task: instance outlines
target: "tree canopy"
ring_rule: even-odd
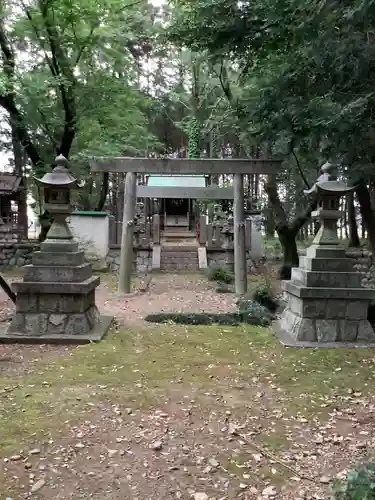
[[[22,145],[24,165],[29,160],[33,174],[40,175],[59,151],[70,158],[77,174],[88,178],[87,191],[80,202],[100,208],[106,199],[109,179],[90,176],[86,157],[93,155],[131,155],[166,154],[223,156],[229,150],[236,155],[283,155],[285,162],[279,176],[268,183],[268,203],[279,217],[278,227],[295,228],[288,236],[293,239],[314,207],[302,199],[301,190],[316,179],[318,166],[328,159],[338,162],[341,174],[359,186],[357,193],[363,219],[375,249],[375,222],[371,207],[371,197],[375,191],[375,179],[373,166],[375,49],[374,44],[375,2],[371,0],[340,2],[329,0],[171,0],[158,8],[147,0],[5,0],[1,6],[0,39],[1,58],[0,87],[0,105],[8,121],[3,128],[3,148],[14,148],[15,139]],[[304,208],[306,217],[294,219]]]

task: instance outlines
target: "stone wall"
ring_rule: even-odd
[[[371,252],[364,250],[348,250],[346,253],[347,256],[355,260],[355,264],[354,267],[358,272],[362,273],[362,286],[370,288],[375,288],[375,262],[373,262],[373,257]]]
[[[144,272],[150,272],[152,269],[152,248],[142,248],[138,249],[135,249],[133,255],[133,271]],[[112,272],[118,272],[120,265],[120,247],[111,247],[108,254],[107,258],[107,262]]]
[[[372,256],[371,252],[364,250],[351,249],[347,251],[347,256],[357,261],[354,266],[357,271],[363,273],[362,285],[368,287],[375,288],[375,261]],[[141,248],[134,251],[133,270],[140,272],[150,272],[152,269],[152,248]],[[216,264],[226,266],[233,266],[233,252],[215,249],[207,250],[207,257],[208,265]],[[118,272],[120,264],[120,247],[112,247],[109,251],[107,262],[111,271]],[[248,272],[251,273],[255,271],[257,264],[248,252],[247,256]],[[21,254],[18,252],[18,259],[20,263],[15,265],[24,265]],[[306,250],[301,250],[299,255],[304,255]]]
[[[31,264],[31,256],[33,252],[39,249],[39,245],[38,242],[12,243],[0,242],[0,269],[2,270],[7,268],[16,267],[21,267],[27,264]]]
[[[227,251],[223,250],[213,250],[207,249],[207,262],[208,266],[214,265],[218,265],[228,267],[233,270],[234,260],[234,251],[232,250]],[[255,272],[255,262],[249,251],[247,253],[247,269],[248,273]]]
[[[133,271],[144,272],[151,272],[152,268],[152,247],[148,248],[140,248],[134,250],[133,265]],[[208,265],[212,265],[217,264],[217,265],[233,267],[233,251],[213,250],[207,250],[207,261]],[[107,258],[107,262],[111,271],[114,272],[118,272],[120,265],[120,247],[111,247]],[[248,272],[254,272],[254,262],[248,253],[247,259],[248,267]]]

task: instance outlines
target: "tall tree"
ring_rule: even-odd
[[[370,199],[367,186],[372,174],[368,166],[373,162],[373,105],[374,45],[372,41],[375,18],[374,5],[370,0],[356,0],[348,4],[341,2],[300,1],[297,6],[294,0],[278,1],[262,0],[239,2],[232,0],[184,0],[176,2],[174,22],[169,31],[172,40],[206,55],[219,78],[225,95],[230,102],[239,126],[249,142],[258,144],[264,152],[283,154],[298,162],[301,178],[306,177],[309,183],[316,175],[316,170],[311,165],[312,160],[317,164],[330,157],[351,168],[344,173],[349,178],[361,180],[357,192],[370,240],[375,248],[373,212],[368,209]],[[282,220],[280,193],[273,179],[268,185],[268,193],[280,228]],[[292,250],[293,258],[287,257],[294,265],[297,254]],[[295,231],[287,231],[290,242]],[[288,227],[300,227],[295,221]],[[306,218],[311,211],[312,204],[306,211]],[[285,168],[290,169],[290,159]]]
[[[148,44],[151,10],[147,0],[134,1],[116,0],[93,2],[89,0],[77,2],[73,0],[31,0],[27,2],[3,2],[0,29],[0,43],[2,66],[0,77],[0,105],[9,116],[16,135],[32,165],[32,174],[39,176],[43,174],[54,155],[61,153],[71,159],[77,175],[88,177],[87,190],[81,196],[82,204],[93,202],[94,208],[101,209],[104,205],[109,183],[108,175],[92,178],[88,171],[87,156],[105,154],[142,153],[156,141],[149,131],[145,110],[149,105],[149,100],[138,86],[137,74],[139,57],[150,48]]]

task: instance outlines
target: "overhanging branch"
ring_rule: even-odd
[[[61,141],[59,149],[59,153],[68,157],[76,133],[77,115],[75,101],[75,88],[76,80],[71,67],[63,51],[61,42],[56,27],[51,21],[49,10],[49,4],[47,0],[39,0],[39,6],[46,31],[49,44],[52,56],[52,64],[57,73],[58,81],[58,85],[60,92],[65,115],[64,122],[64,127]]]
[[[316,210],[318,202],[317,197],[318,196],[313,196],[310,200],[306,208],[301,214],[301,215],[296,216],[292,223],[291,224],[291,232],[296,235],[299,231],[310,218],[313,211]]]
[[[301,167],[300,163],[296,154],[294,148],[292,148],[292,154],[296,162],[297,167],[301,177],[307,189],[310,189],[310,185]]]

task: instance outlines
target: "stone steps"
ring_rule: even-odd
[[[160,269],[167,272],[170,272],[199,271],[198,254],[197,248],[191,247],[190,248],[184,247],[162,247],[161,252]]]
[[[181,239],[179,238],[186,239],[194,239],[196,238],[196,234],[194,232],[190,231],[175,231],[168,232],[170,231],[165,231],[162,233],[162,237],[166,239]]]
[[[180,225],[166,226],[168,225],[164,226],[164,234],[174,235],[177,234],[184,234],[189,233],[189,229],[187,225],[186,226],[182,225]]]

